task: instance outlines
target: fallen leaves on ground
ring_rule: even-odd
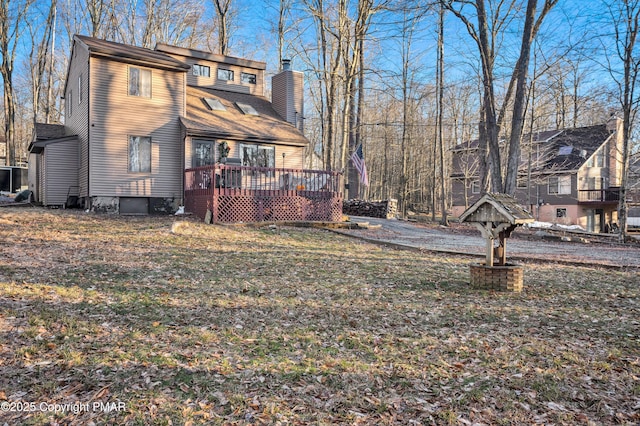
[[[470,258],[383,248],[318,229],[214,226],[170,217],[112,217],[69,211],[6,208],[0,211],[0,402],[4,402],[0,424],[188,424],[637,424],[640,420],[640,313],[638,272],[535,264],[526,265],[524,293],[498,293],[471,289],[468,284]]]

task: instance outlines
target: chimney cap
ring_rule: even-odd
[[[283,57],[281,65],[282,66],[282,70],[290,70],[291,68],[291,59],[284,59]]]

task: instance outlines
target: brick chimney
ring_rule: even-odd
[[[291,61],[283,58],[280,72],[272,77],[272,104],[275,110],[280,116],[300,130],[302,133],[304,130],[303,122],[304,112],[304,94],[303,73],[291,70]]]

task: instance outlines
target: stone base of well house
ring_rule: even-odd
[[[521,292],[523,288],[523,283],[524,271],[522,266],[518,265],[509,264],[502,266],[498,266],[488,267],[484,264],[470,264],[470,281],[471,287],[475,288],[499,291]]]

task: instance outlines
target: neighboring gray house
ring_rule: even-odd
[[[81,207],[95,211],[126,213],[174,212],[184,201],[185,169],[211,165],[219,161],[221,145],[229,147],[228,157],[235,158],[244,165],[276,168],[276,158],[280,167],[302,169],[304,155],[309,143],[302,133],[303,75],[286,66],[272,81],[273,103],[265,98],[265,63],[161,44],[153,50],[76,35],[73,43],[65,87],[65,125],[37,125],[30,151],[29,181],[36,200],[47,206],[61,206],[77,199]]]
[[[606,124],[577,128],[547,131],[523,136],[521,160],[516,198],[531,211],[536,219],[541,221],[569,225],[578,225],[589,231],[604,232],[610,224],[617,222],[618,214],[619,190],[621,175],[622,120],[612,119]],[[480,197],[480,189],[478,159],[478,140],[458,145],[453,150],[452,188],[453,200],[453,215],[458,216]]]

